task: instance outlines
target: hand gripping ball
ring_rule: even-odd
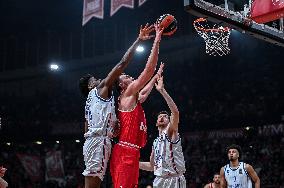
[[[164,28],[163,35],[169,36],[173,34],[174,34],[177,29],[177,20],[174,18],[175,17],[169,14],[165,14],[161,16],[157,19],[157,23],[159,23],[161,27],[163,27]]]

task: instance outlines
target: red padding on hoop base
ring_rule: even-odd
[[[284,0],[254,0],[253,4],[252,5],[251,17],[255,22],[260,23],[265,23],[276,20],[282,17],[284,17]]]

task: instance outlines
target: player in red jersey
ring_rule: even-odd
[[[220,188],[220,173],[218,172],[214,174],[213,182],[211,183],[206,184],[204,187],[205,188]]]
[[[154,74],[158,59],[159,45],[163,29],[159,25],[155,24],[156,34],[152,49],[145,68],[136,81],[131,76],[124,74],[121,75],[118,80],[118,84],[120,91],[120,95],[118,103],[118,117],[120,124],[119,142],[114,147],[112,153],[110,165],[110,169],[113,182],[114,188],[131,188],[138,187],[139,170],[140,148],[144,147],[146,143],[147,133],[147,128],[145,115],[141,104],[145,101],[152,89],[156,81],[163,69],[163,64],[161,64],[157,74],[151,79]]]

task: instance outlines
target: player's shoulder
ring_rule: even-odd
[[[246,170],[249,169],[253,169],[252,165],[248,164],[249,163],[244,163],[244,166]]]
[[[162,141],[160,137],[156,137],[153,142],[153,149],[157,149],[160,142]]]
[[[222,167],[224,170],[230,166],[229,162],[228,164],[226,164]]]
[[[205,185],[204,188],[210,188],[210,183],[209,183]]]
[[[242,167],[246,168],[247,167],[251,165],[243,161],[239,161],[239,166]]]
[[[227,169],[228,171],[229,164],[225,164],[227,165],[222,166],[220,170],[220,174],[224,174]]]
[[[223,166],[222,168],[221,166],[220,172],[224,172],[225,168],[225,166]]]
[[[99,95],[97,94],[98,92],[96,87],[95,87],[93,88],[89,91],[89,96],[92,95],[90,96]]]
[[[157,143],[159,141],[159,137],[156,137],[153,142],[153,144]]]

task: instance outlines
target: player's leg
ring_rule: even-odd
[[[85,176],[85,188],[100,188],[101,183],[101,179],[99,177]]]
[[[182,175],[183,176],[174,177],[170,177],[166,178],[158,177],[155,178],[153,184],[153,188],[161,188],[159,187],[168,188],[186,188],[186,180],[184,176]]]
[[[85,177],[85,188],[99,188],[104,177],[111,150],[111,142],[105,137],[97,137],[93,138],[87,138],[84,144],[83,150],[85,165],[86,167],[83,173]]]
[[[135,149],[129,148],[123,146],[117,145],[115,145],[113,150],[110,164],[111,166],[111,174],[114,188],[119,188],[123,187],[128,188],[133,188],[138,185],[139,171],[139,150],[136,151]]]

